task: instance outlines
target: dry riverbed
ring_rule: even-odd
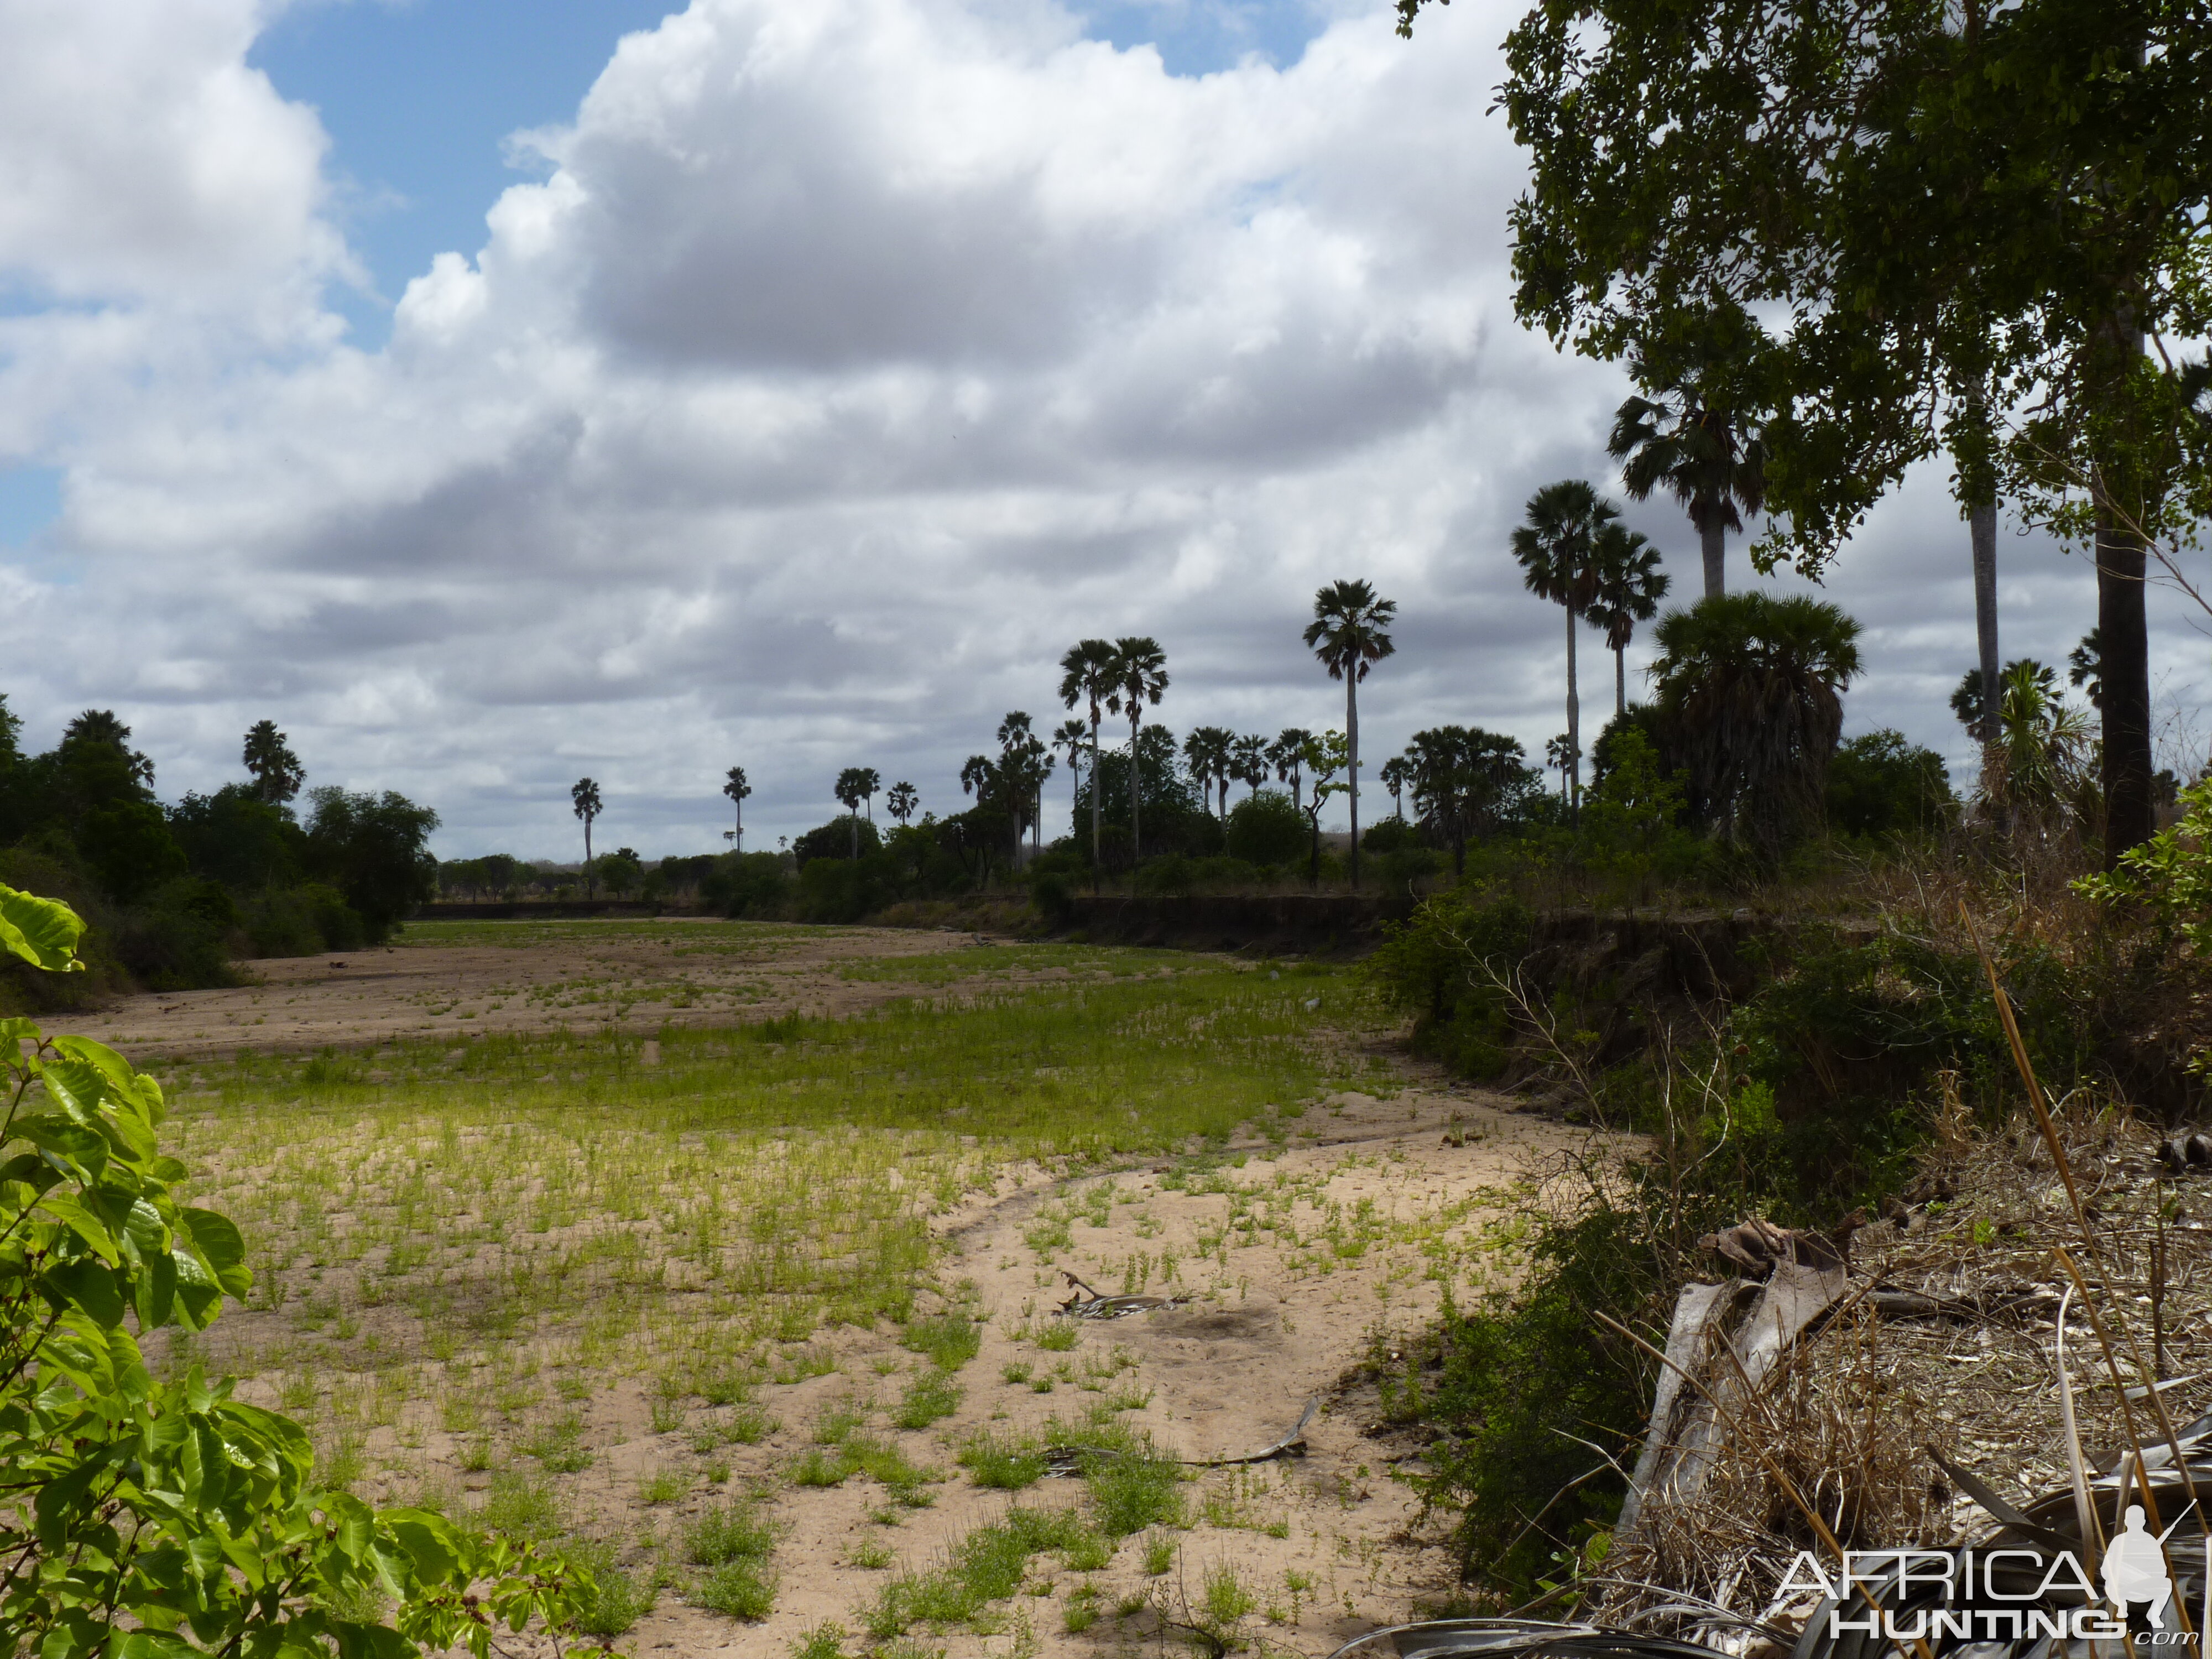
[[[255,1245],[261,1285],[186,1357],[243,1375],[241,1395],[307,1419],[332,1476],[379,1503],[429,1503],[522,1533],[592,1543],[651,1605],[621,1644],[635,1653],[781,1653],[836,1625],[846,1652],[1081,1655],[1131,1652],[1194,1622],[1310,1655],[1450,1597],[1453,1570],[1392,1461],[1415,1449],[1378,1431],[1353,1374],[1373,1343],[1514,1273],[1519,1192],[1578,1136],[1407,1060],[1345,970],[1160,953],[975,943],[968,935],[672,924],[568,925],[410,943],[333,963],[255,963],[255,986],[131,1003],[94,1028],[170,1080],[179,1152]],[[1115,1534],[1097,1484],[978,1454],[1109,1442],[1187,1462],[1162,1514]],[[1080,1517],[1016,1563],[1011,1591],[948,1618],[939,1589],[1012,1508]],[[775,1593],[762,1616],[742,1619],[700,1539],[746,1506],[766,1527],[745,1571]],[[1174,1297],[1170,1306],[1109,1322],[1060,1317],[1070,1273],[1098,1291]],[[1302,1455],[1207,1468],[1276,1443],[1317,1400]],[[972,1348],[925,1354],[915,1334],[947,1317]],[[907,1098],[936,1064],[955,1080],[929,1105]]]

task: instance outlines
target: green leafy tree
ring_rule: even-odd
[[[235,1401],[230,1379],[210,1382],[198,1365],[172,1382],[155,1382],[138,1344],[150,1332],[200,1333],[251,1285],[243,1238],[228,1218],[178,1200],[185,1169],[158,1149],[165,1103],[159,1085],[101,1044],[0,1020],[0,1534],[8,1567],[0,1583],[0,1646],[44,1659],[320,1654],[398,1659],[461,1645],[484,1659],[496,1630],[538,1620],[566,1630],[597,1595],[589,1575],[526,1547],[487,1540],[420,1510],[375,1510],[348,1494],[315,1490],[309,1436],[283,1415]],[[48,972],[73,970],[82,924],[66,907],[0,886],[0,949]],[[358,1610],[394,1601],[390,1621]]]
[[[244,765],[253,780],[253,790],[259,799],[271,805],[281,805],[296,798],[304,781],[304,769],[284,735],[270,720],[257,722],[245,735],[242,757]]]
[[[1102,803],[1103,792],[1097,787],[1100,751],[1099,737],[1103,714],[1115,686],[1118,653],[1113,641],[1092,637],[1080,641],[1061,659],[1062,678],[1059,690],[1063,706],[1070,709],[1086,705],[1090,742],[1090,775],[1091,781],[1091,831],[1093,869],[1097,871],[1103,861]]]
[[[1676,825],[1684,804],[1684,787],[1677,779],[1662,775],[1656,750],[1644,733],[1632,726],[1617,731],[1610,745],[1610,764],[1605,777],[1594,785],[1580,830],[1585,859],[1593,868],[1615,881],[1630,903],[1649,902],[1654,878],[1670,839],[1685,839]]]
[[[1256,790],[1229,812],[1224,832],[1224,849],[1229,856],[1263,868],[1288,865],[1306,849],[1310,829],[1303,811],[1279,789]]]
[[[1601,498],[1585,480],[1566,480],[1540,489],[1527,504],[1525,523],[1512,532],[1510,548],[1523,571],[1524,586],[1537,597],[1562,605],[1566,613],[1567,730],[1571,809],[1579,793],[1580,721],[1577,669],[1577,622],[1597,597],[1600,576],[1596,547],[1601,532],[1618,516],[1618,509]]]
[[[732,842],[732,852],[742,854],[743,801],[751,794],[752,788],[742,766],[733,766],[728,769],[721,792],[732,801],[735,812],[734,829],[725,836]]]
[[[1927,836],[1940,829],[1954,802],[1947,769],[1940,754],[1911,743],[1895,730],[1881,729],[1842,742],[1831,763],[1826,783],[1826,817],[1832,830],[1859,836]]]
[[[1948,452],[1965,507],[2004,496],[2018,515],[2094,551],[2104,659],[2101,761],[2108,864],[2154,830],[2145,578],[2154,552],[2178,576],[2172,543],[2212,506],[2212,439],[2198,406],[2201,363],[2168,348],[2207,333],[2204,273],[2212,216],[2212,37],[2201,7],[2130,0],[2110,5],[1942,6],[1913,0],[1778,9],[1755,0],[1712,0],[1692,11],[1626,0],[1540,0],[1509,37],[1501,104],[1530,164],[1530,184],[1511,213],[1518,313],[1593,357],[1626,360],[1645,390],[1695,383],[1708,406],[1758,416],[1770,527],[1753,559],[1818,573],[1877,500],[1922,459]],[[1422,0],[1401,0],[1401,27],[1410,27]]]
[[[595,871],[592,849],[592,824],[605,809],[599,784],[586,776],[572,787],[571,794],[574,814],[584,825],[586,855],[584,867],[588,897],[595,892]]]
[[[1859,625],[1833,605],[1802,598],[1774,599],[1757,592],[1712,598],[1662,617],[1656,631],[1656,702],[1674,750],[1686,758],[1692,811],[1717,832],[1770,859],[1792,837],[1820,825],[1826,769],[1840,737],[1843,693],[1860,671]]]
[[[1147,703],[1157,707],[1170,683],[1163,651],[1156,641],[1148,636],[1124,636],[1115,641],[1111,690],[1108,702],[1109,712],[1128,714],[1131,727],[1133,757],[1138,751],[1142,711]],[[1132,860],[1142,859],[1140,812],[1142,768],[1136,771],[1136,786],[1131,789]]]
[[[1314,619],[1304,631],[1304,641],[1327,669],[1331,678],[1343,680],[1346,688],[1346,750],[1343,789],[1347,795],[1351,830],[1350,878],[1354,889],[1359,881],[1358,687],[1376,662],[1394,653],[1395,647],[1386,630],[1395,617],[1396,602],[1378,597],[1367,581],[1340,580],[1317,591],[1314,603]]]
[[[601,861],[599,872],[617,898],[626,897],[639,888],[645,876],[643,861],[633,848],[622,847]]]
[[[1320,876],[1320,841],[1319,817],[1328,799],[1348,790],[1349,750],[1345,733],[1330,730],[1310,738],[1304,747],[1304,767],[1310,783],[1304,811],[1310,826],[1310,879],[1317,887]]]
[[[386,938],[415,906],[435,896],[437,861],[428,848],[428,837],[440,825],[438,813],[396,793],[349,793],[333,786],[310,792],[313,810],[305,842],[310,872],[335,886],[367,927],[372,942]]]
[[[1623,485],[1632,497],[1641,501],[1662,488],[1684,506],[1699,536],[1705,596],[1715,596],[1725,592],[1725,540],[1728,532],[1743,530],[1743,513],[1757,514],[1765,502],[1766,447],[1756,434],[1747,431],[1741,417],[1712,404],[1693,383],[1667,387],[1656,397],[1632,396],[1620,408],[1607,443],[1608,453],[1622,462]]]
[[[1670,578],[1660,568],[1661,553],[1646,538],[1617,523],[1607,523],[1598,532],[1595,551],[1595,582],[1587,614],[1591,623],[1601,631],[1616,659],[1616,720],[1626,713],[1625,653],[1638,623],[1653,619],[1670,586]]]

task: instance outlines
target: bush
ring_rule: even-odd
[[[1503,1073],[1510,1058],[1511,1030],[1504,999],[1488,982],[1488,970],[1506,971],[1528,953],[1533,916],[1519,899],[1475,885],[1434,896],[1419,904],[1407,922],[1384,927],[1384,942],[1370,959],[1367,972],[1390,1006],[1414,1015],[1413,1046],[1464,1075],[1487,1079]]]
[[[792,891],[791,866],[785,855],[771,853],[727,854],[714,860],[711,871],[699,881],[701,897],[730,918],[773,919],[781,915]]]
[[[1418,828],[1395,816],[1380,820],[1361,834],[1359,843],[1363,854],[1377,859],[1394,853],[1423,848],[1425,843]]]
[[[1149,860],[1139,866],[1135,877],[1135,886],[1139,892],[1164,896],[1185,896],[1192,890],[1194,884],[1194,866],[1192,860],[1178,854]]]
[[[809,864],[818,860],[852,860],[856,850],[861,859],[882,851],[882,842],[875,825],[868,819],[848,812],[803,834],[793,843],[792,854],[802,875]]]
[[[1304,860],[1310,851],[1312,828],[1306,816],[1283,790],[1262,789],[1231,807],[1226,824],[1225,849],[1230,856],[1258,866],[1279,866]]]
[[[1843,742],[1830,763],[1825,789],[1825,806],[1830,829],[1846,835],[1870,837],[1899,835],[1929,836],[1941,830],[1955,803],[1944,761],[1933,750],[1911,744],[1900,732],[1885,728]]]

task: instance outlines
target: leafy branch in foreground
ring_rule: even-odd
[[[136,1659],[204,1654],[396,1659],[463,1644],[483,1659],[500,1628],[567,1627],[595,1592],[587,1573],[520,1546],[475,1535],[432,1513],[374,1510],[348,1494],[311,1490],[313,1449],[305,1431],[284,1416],[233,1400],[228,1379],[210,1384],[196,1366],[182,1380],[156,1382],[137,1339],[160,1328],[200,1332],[252,1283],[240,1231],[219,1213],[180,1204],[173,1192],[185,1169],[158,1151],[156,1131],[166,1110],[160,1085],[101,1044],[0,1019],[0,1650],[53,1659],[125,1652]],[[0,949],[50,971],[71,967],[82,922],[65,906],[0,886]],[[393,1602],[392,1622],[349,1614]]]

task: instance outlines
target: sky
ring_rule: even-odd
[[[1559,355],[1512,318],[1505,216],[1524,172],[1491,100],[1514,6],[1460,0],[1400,40],[1389,5],[1321,0],[700,0],[680,12],[643,0],[0,0],[0,685],[40,749],[82,708],[113,708],[134,729],[167,799],[236,779],[244,729],[276,719],[317,783],[400,790],[441,812],[440,854],[580,855],[568,787],[591,775],[608,803],[593,839],[656,856],[720,849],[725,770],[745,766],[749,847],[823,822],[844,766],[914,781],[928,809],[960,811],[959,767],[1016,708],[1056,726],[1057,659],[1083,635],[1154,635],[1172,675],[1158,720],[1256,731],[1342,724],[1342,696],[1298,641],[1317,586],[1364,576],[1399,605],[1396,649],[1361,690],[1370,765],[1423,726],[1455,720],[1513,732],[1535,753],[1564,726],[1565,618],[1523,592],[1506,542],[1531,492],[1562,477],[1617,485],[1601,441],[1627,384],[1616,368]],[[1880,507],[1828,578],[1825,593],[1866,625],[1847,732],[1893,726],[1968,765],[1946,697],[1974,655],[1966,532],[1933,467]],[[2008,522],[1999,546],[2004,653],[2060,662],[2094,617],[2086,561]],[[2203,759],[2212,641],[2182,600],[2152,597],[2154,689],[2171,763]],[[1665,551],[1677,599],[1697,590],[1697,541],[1678,508],[1657,500],[1626,511]],[[1612,663],[1587,631],[1579,654],[1589,730],[1612,706]],[[1048,787],[1048,834],[1066,823],[1065,774]],[[1737,538],[1730,584],[1757,582]]]

